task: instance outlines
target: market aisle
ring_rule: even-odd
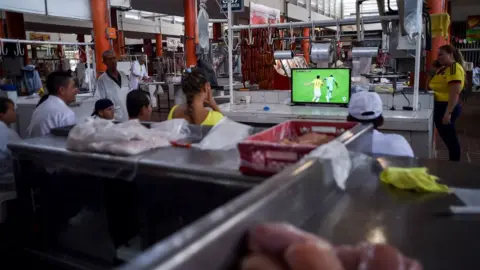
[[[480,93],[473,93],[463,105],[463,112],[457,123],[457,130],[460,138],[460,142],[462,149],[462,157],[461,161],[467,163],[480,164],[480,125],[478,125],[478,120],[480,117]],[[436,138],[437,159],[448,160],[448,152],[440,138]]]

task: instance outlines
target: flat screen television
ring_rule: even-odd
[[[347,105],[349,102],[351,92],[351,70],[347,68],[308,68],[306,69],[292,69],[291,74],[291,101],[295,104],[328,104]]]

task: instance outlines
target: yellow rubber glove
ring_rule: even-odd
[[[448,186],[437,183],[438,177],[435,176],[428,173],[427,168],[424,167],[420,168],[407,168],[389,167],[384,170],[380,175],[380,180],[385,183],[395,186],[396,188],[408,190],[413,190],[421,192],[433,192],[446,193],[450,192]]]
[[[37,93],[41,96],[45,95],[44,94],[44,89],[42,88],[40,88]]]

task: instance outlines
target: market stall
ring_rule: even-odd
[[[15,160],[17,191],[21,216],[18,228],[22,245],[32,249],[43,258],[51,256],[68,257],[69,262],[79,266],[94,265],[109,268],[119,261],[126,262],[159,241],[165,240],[171,244],[170,235],[183,228],[193,232],[185,241],[194,239],[228,216],[212,211],[265,180],[264,176],[244,175],[239,171],[241,159],[237,150],[202,150],[195,147],[165,147],[132,156],[114,156],[106,154],[74,152],[66,149],[66,131],[54,134],[9,145]],[[337,138],[352,151],[358,151],[369,146],[372,136],[372,126],[355,125],[352,129]],[[164,254],[175,251],[182,246],[174,245],[164,250]]]

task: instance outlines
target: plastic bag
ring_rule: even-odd
[[[130,120],[119,124],[115,124],[108,120],[88,118],[85,122],[74,127],[69,134],[66,145],[67,149],[82,152],[92,152],[107,153],[117,155],[133,155],[141,153],[154,148],[170,146],[169,138],[172,137],[171,133],[162,130],[150,129],[146,128],[137,120]]]
[[[211,129],[203,140],[198,144],[192,146],[205,150],[227,150],[236,148],[238,143],[248,137],[252,133],[253,129],[252,127],[247,125],[241,124],[224,117],[220,122]]]
[[[308,154],[305,158],[309,157],[313,157],[321,159],[327,159],[331,161],[331,164],[334,178],[338,187],[345,191],[346,182],[352,171],[358,167],[365,164],[369,164],[372,158],[366,155],[361,153],[351,152],[347,150],[346,146],[342,143],[336,140],[320,146]]]
[[[405,8],[404,13],[404,28],[407,34],[409,39],[412,40],[411,43],[414,44],[416,43],[415,38],[421,31],[420,27],[419,29],[419,24],[417,14],[417,0],[405,0],[404,5]]]
[[[174,119],[170,120],[157,123],[152,123],[151,125],[151,129],[154,130],[164,132],[168,134],[168,139],[171,140],[179,140],[190,136],[192,132],[190,128],[189,127],[189,122],[184,119]]]

